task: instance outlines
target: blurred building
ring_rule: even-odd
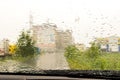
[[[56,30],[56,38],[55,36],[56,42],[56,49],[60,50],[64,50],[67,46],[73,44],[73,42],[72,31],[68,30],[64,31],[60,30]]]
[[[32,27],[33,34],[33,38],[35,41],[35,46],[40,48],[41,50],[48,51],[54,51],[56,48],[55,36],[55,32],[56,26],[55,24],[49,24],[45,23],[41,25],[36,25]]]
[[[120,53],[118,42],[119,37],[113,36],[109,37],[108,38],[109,41],[108,44],[109,42],[108,47],[108,51],[117,52],[119,51]]]
[[[33,34],[33,38],[35,41],[35,46],[39,48],[41,49],[39,50],[50,52],[52,51],[53,52],[57,50],[64,50],[65,47],[72,44],[73,43],[72,40],[72,32],[68,30],[64,31],[58,30],[56,24],[50,23],[44,23],[40,25],[34,25],[32,28]]]
[[[113,52],[120,52],[120,38],[115,36],[109,36],[111,37],[100,38],[96,38],[95,42],[99,45],[102,51]]]
[[[1,56],[9,54],[9,40],[8,39],[4,39],[0,41],[0,56]]]
[[[108,43],[109,45],[108,40],[109,42],[108,38],[96,38],[95,43],[96,41],[97,45],[99,45],[102,51],[108,51]]]

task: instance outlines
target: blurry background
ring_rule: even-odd
[[[73,35],[75,39],[75,42],[84,43],[87,45],[88,43],[96,37],[104,37],[114,35],[120,36],[120,9],[119,0],[0,0],[0,39],[6,38],[10,39],[11,42],[15,42],[16,41],[20,31],[24,28],[25,29],[29,29],[29,16],[32,15],[33,17],[33,23],[35,24],[39,24],[44,23],[49,20],[49,22],[55,23],[61,29],[72,29],[73,31]]]

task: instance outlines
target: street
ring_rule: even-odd
[[[45,70],[49,70],[49,69],[53,70],[58,69],[63,69],[61,70],[65,69],[69,69],[68,63],[67,62],[64,56],[64,53],[62,52],[59,52],[55,53],[48,53],[42,54],[38,56],[36,66],[41,69]]]

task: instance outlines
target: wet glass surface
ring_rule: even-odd
[[[53,0],[47,1],[49,0],[23,0],[20,1],[16,0],[10,1],[6,0],[4,1],[0,0],[0,22],[1,20],[0,27],[0,72],[10,72],[29,71],[36,70],[34,71],[51,70],[113,70],[120,71],[120,32],[120,8],[118,0],[114,1],[114,0],[109,1],[109,0],[72,0],[58,0],[60,1]]]

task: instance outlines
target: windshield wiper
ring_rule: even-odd
[[[40,70],[39,71],[37,70],[38,71],[34,70],[27,71],[29,70],[23,70],[25,71],[12,72],[14,73],[6,72],[0,74],[5,75],[3,74],[7,75],[11,75],[9,74],[14,75],[22,75],[37,76],[56,76],[63,77],[78,78],[88,78],[103,79],[120,79],[120,71],[108,70]]]

